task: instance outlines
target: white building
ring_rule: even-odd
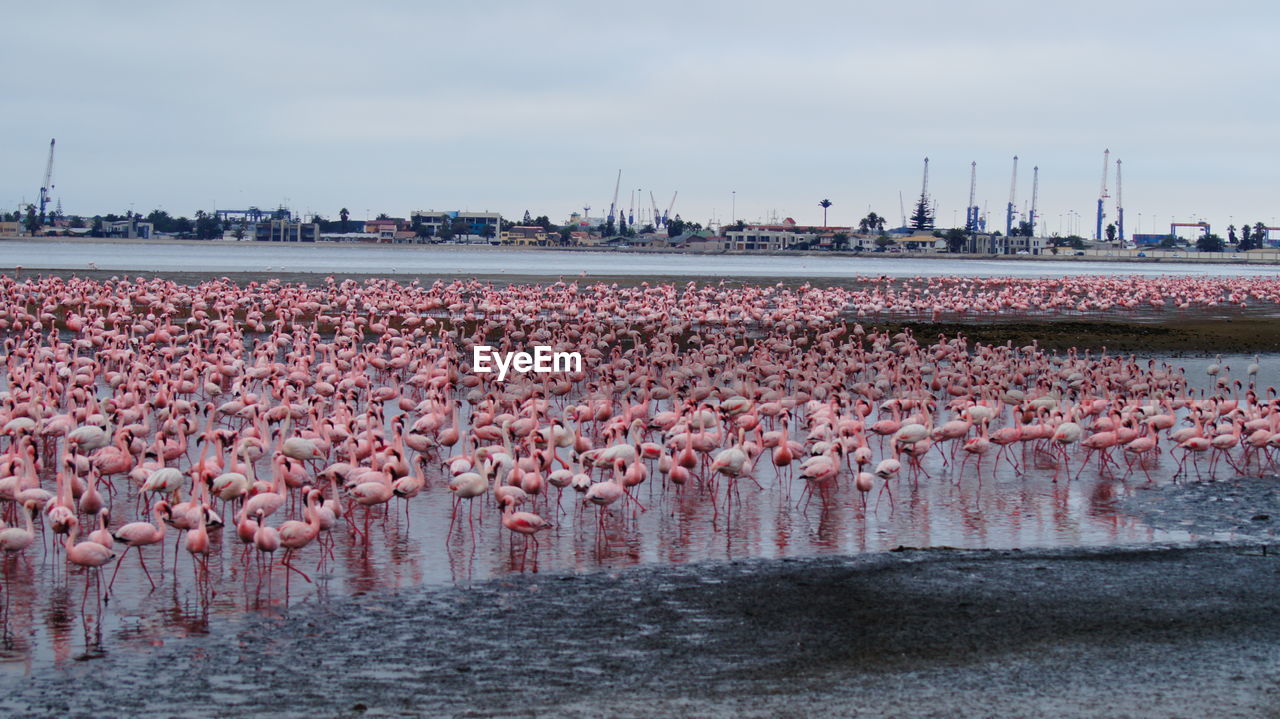
[[[787,249],[796,243],[812,241],[816,236],[812,234],[770,229],[761,229],[748,227],[741,230],[729,230],[724,233],[724,249],[731,251],[777,251]]]
[[[153,223],[140,221],[135,217],[131,219],[116,221],[104,221],[102,225],[102,231],[105,237],[114,238],[139,239],[147,239],[152,236],[154,229]]]

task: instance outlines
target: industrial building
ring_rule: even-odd
[[[316,242],[319,237],[319,225],[315,223],[308,223],[279,219],[275,219],[256,223],[255,228],[255,241],[284,242]]]

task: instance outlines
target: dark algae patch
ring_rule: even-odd
[[[1097,350],[1104,347],[1111,352],[1158,353],[1164,355],[1267,352],[1280,352],[1280,319],[1256,317],[1238,317],[1230,319],[1167,320],[1132,322],[1059,320],[1032,321],[1002,320],[994,322],[880,322],[865,319],[861,321],[865,328],[888,328],[894,332],[909,328],[916,336],[930,341],[941,333],[951,337],[962,334],[973,342],[998,345],[1009,343],[1019,347],[1035,343],[1046,349],[1063,351],[1073,348]]]

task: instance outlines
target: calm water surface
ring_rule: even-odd
[[[141,244],[40,241],[0,241],[0,268],[84,270],[92,263],[102,270],[173,272],[333,273],[388,275],[513,275],[553,277],[579,275],[766,277],[774,278],[886,276],[990,276],[1055,277],[1080,274],[1139,275],[1273,276],[1280,274],[1280,267],[1242,265],[1118,263],[1072,261],[994,260],[929,260],[877,257],[764,256],[517,250],[462,246],[446,247],[346,245],[288,245],[246,242],[240,243]]]

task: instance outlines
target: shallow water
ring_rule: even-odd
[[[754,277],[783,278],[881,276],[972,276],[1057,277],[1082,274],[1159,276],[1176,275],[1223,276],[1270,276],[1280,274],[1276,267],[1221,264],[1162,263],[1118,263],[1074,261],[913,259],[901,257],[750,256],[584,251],[516,250],[459,246],[290,245],[246,242],[242,243],[136,244],[44,241],[6,241],[0,244],[0,264],[8,268],[85,270],[93,265],[107,271],[318,273],[393,275],[512,275],[553,277],[580,275]]]
[[[991,454],[982,463],[945,458],[935,449],[923,464],[930,476],[909,477],[907,470],[882,493],[879,484],[865,500],[846,477],[828,496],[808,496],[804,481],[778,478],[771,464],[762,460],[755,473],[760,486],[741,478],[729,500],[723,478],[715,505],[703,487],[664,487],[651,465],[649,481],[637,488],[636,497],[647,511],[619,502],[597,528],[598,508],[582,505],[577,494],[550,489],[535,509],[558,526],[528,544],[502,527],[491,503],[465,504],[447,542],[453,500],[440,467],[433,465],[427,490],[411,501],[393,500],[385,517],[380,510],[368,520],[371,540],[367,549],[342,523],[333,533],[333,556],[317,545],[305,548],[294,561],[313,583],[279,565],[264,573],[251,550],[248,559],[230,526],[217,533],[205,584],[197,581],[199,571],[171,530],[163,551],[153,546],[142,551],[158,587],[153,592],[132,550],[123,560],[112,600],[100,610],[81,570],[69,571],[62,556],[38,545],[21,558],[4,563],[7,613],[0,650],[0,672],[21,676],[39,667],[101,657],[116,651],[145,652],[174,636],[200,634],[247,611],[272,613],[310,611],[331,598],[413,586],[463,584],[516,573],[593,571],[643,564],[679,564],[699,561],[880,552],[899,547],[1022,548],[1137,544],[1232,536],[1231,532],[1207,535],[1188,529],[1156,529],[1125,512],[1120,505],[1140,492],[1171,483],[1176,460],[1168,451],[1144,468],[1101,471],[1096,460],[1081,468],[1079,454],[1072,457],[1070,479],[1028,450],[1017,458],[1023,473]],[[1175,360],[1196,386],[1206,386],[1209,356]],[[1263,357],[1259,387],[1280,381],[1280,356]],[[136,519],[132,489],[116,510],[115,525]],[[1240,377],[1252,357],[1229,355],[1221,359]],[[273,516],[272,524],[301,515],[298,507]],[[355,510],[354,523],[365,526],[364,509]],[[878,460],[884,453],[872,442]]]

